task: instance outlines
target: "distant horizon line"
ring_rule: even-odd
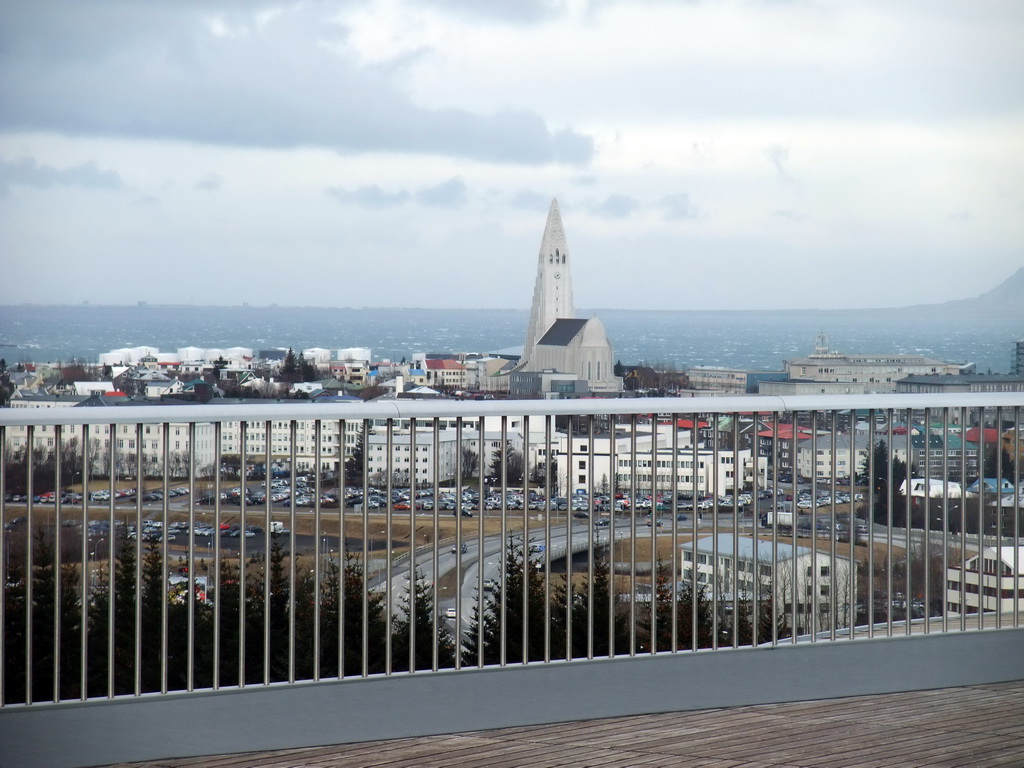
[[[141,302],[129,304],[105,304],[86,302],[75,304],[22,302],[15,304],[0,304],[0,309],[37,308],[100,309],[114,308],[135,309],[242,309],[291,310],[295,309],[361,311],[369,310],[392,311],[427,311],[446,312],[450,311],[520,313],[529,314],[529,308],[489,307],[358,306],[298,305],[276,304],[210,304]],[[942,303],[893,307],[845,307],[841,308],[811,307],[789,308],[720,308],[702,309],[630,308],[614,307],[580,308],[577,314],[612,312],[703,314],[753,313],[826,313],[926,311],[944,307]],[[973,308],[957,307],[958,310],[970,314],[1005,314],[1005,308]]]

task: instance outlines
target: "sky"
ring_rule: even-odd
[[[0,304],[176,304],[529,308],[547,207],[557,196],[568,240],[577,308],[638,309],[872,308],[936,302],[982,294],[1024,266],[1024,9],[1019,0],[689,0],[405,0],[260,2],[256,0],[0,0]]]

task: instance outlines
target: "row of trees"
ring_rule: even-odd
[[[169,691],[187,688],[189,659],[189,600],[164,592],[162,555],[154,544],[144,551],[137,591],[135,546],[123,544],[116,548],[112,575],[106,570],[89,589],[84,618],[82,608],[82,569],[79,563],[64,563],[57,572],[51,543],[42,535],[35,542],[31,615],[31,666],[27,657],[28,602],[24,570],[12,568],[4,591],[5,613],[4,699],[8,702],[25,701],[27,683],[31,682],[33,700],[82,696],[82,621],[86,621],[86,696],[107,696],[109,679],[116,695],[134,693],[137,674],[141,692],[161,691],[164,674]],[[362,564],[352,559],[341,565],[326,561],[320,585],[319,658],[315,657],[314,609],[317,585],[309,572],[298,575],[293,591],[289,587],[287,554],[275,543],[267,563],[253,558],[242,575],[237,563],[222,562],[219,593],[211,595],[219,605],[219,619],[211,603],[194,600],[192,658],[194,687],[212,687],[215,669],[223,686],[289,680],[289,648],[294,637],[294,672],[296,679],[312,679],[316,663],[323,678],[385,672],[386,625],[382,595],[367,590]],[[413,595],[392,623],[391,670],[409,670],[410,636],[415,638],[414,668],[427,670],[433,666],[433,601],[431,588],[419,582]],[[439,667],[455,665],[455,644],[442,623],[436,635]],[[214,649],[214,622],[219,621],[219,654]],[[60,680],[54,678],[55,656],[59,656]],[[136,664],[136,628],[140,643],[138,668]],[[265,579],[269,579],[269,601],[264,600]],[[57,618],[60,622],[59,641],[54,641]],[[269,655],[264,655],[264,637],[269,638]],[[161,627],[166,609],[167,633]],[[59,579],[59,612],[55,599]],[[113,641],[110,618],[113,598]]]
[[[82,482],[82,455],[78,438],[69,438],[59,451],[38,446],[29,451],[27,446],[11,449],[5,457],[5,488],[7,493],[33,496],[62,489]],[[116,451],[112,468],[109,450],[97,449],[90,453],[89,474],[92,479],[110,478],[112,471],[115,477],[134,477],[139,469],[136,451]],[[169,478],[186,479],[190,476],[189,454],[184,451],[171,451],[168,456],[166,471]],[[142,476],[151,479],[163,479],[163,462],[162,457],[144,454],[141,468]],[[201,466],[196,469],[197,477],[212,477],[212,466]],[[32,471],[32,488],[27,487],[30,456]],[[58,488],[58,467],[60,483],[62,488]]]
[[[82,563],[63,563],[57,570],[51,541],[41,533],[34,544],[32,574],[16,563],[9,569],[4,594],[4,701],[24,701],[30,684],[33,700],[82,697],[82,628],[85,621],[85,696],[93,697],[134,692],[138,675],[140,692],[170,690],[187,688],[190,653],[194,687],[212,687],[215,671],[222,686],[290,680],[289,651],[294,644],[294,677],[302,679],[338,677],[394,671],[433,669],[455,667],[458,652],[464,665],[498,664],[503,656],[509,663],[629,653],[632,645],[639,652],[684,648],[713,646],[714,608],[704,592],[679,585],[673,644],[672,580],[663,568],[655,580],[653,622],[650,602],[635,604],[636,622],[631,629],[629,603],[617,598],[607,562],[599,560],[591,577],[578,582],[557,576],[548,602],[544,573],[513,543],[507,548],[504,587],[487,595],[482,615],[475,608],[461,648],[436,612],[433,588],[420,579],[390,622],[391,656],[386,656],[388,626],[383,595],[369,589],[360,561],[324,562],[319,587],[319,656],[315,645],[317,585],[309,568],[303,568],[290,588],[288,554],[276,543],[267,560],[251,559],[242,573],[237,561],[222,561],[219,591],[211,594],[218,607],[197,598],[193,605],[193,642],[189,647],[189,600],[164,592],[164,560],[155,544],[143,551],[138,584],[135,545],[124,540],[115,550],[111,566],[88,588],[83,612]],[[754,642],[753,618],[741,614],[734,631],[740,645]],[[771,636],[771,617],[765,605],[756,634],[761,641]],[[718,621],[724,644],[732,643],[732,618],[724,615]],[[27,635],[29,619],[26,578],[32,578],[31,641]],[[214,622],[219,622],[218,646],[214,645]],[[55,679],[55,657],[59,657],[59,679]]]

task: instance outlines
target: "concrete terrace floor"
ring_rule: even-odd
[[[347,768],[425,766],[475,768],[668,766],[686,768],[829,768],[901,766],[1024,766],[1024,681],[915,692],[616,718],[290,750],[118,764],[118,768]]]

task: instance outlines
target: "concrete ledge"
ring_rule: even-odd
[[[1023,628],[917,636],[700,652],[408,675],[122,699],[6,708],[0,712],[0,768],[61,768],[209,754],[303,747],[649,713],[773,703],[962,686],[1024,679]]]

